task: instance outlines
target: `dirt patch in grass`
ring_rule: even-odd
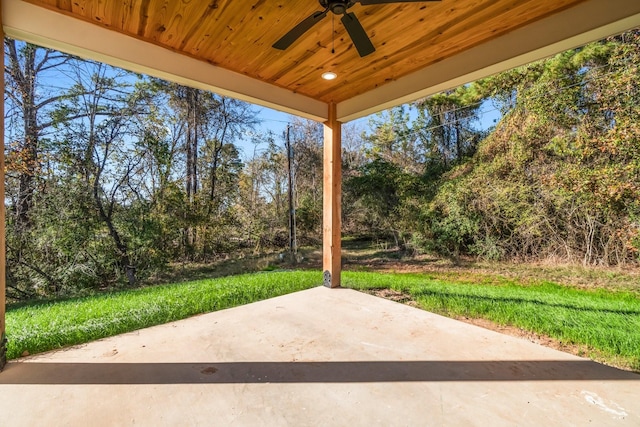
[[[412,299],[411,295],[398,291],[386,288],[382,289],[376,289],[364,291],[365,292],[375,296],[391,300],[392,301],[401,303],[415,307],[418,307],[418,304]]]

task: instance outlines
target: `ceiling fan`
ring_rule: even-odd
[[[285,50],[313,26],[327,16],[329,11],[336,15],[342,15],[341,20],[361,57],[368,55],[374,52],[375,48],[366,33],[355,14],[346,11],[358,2],[363,6],[398,3],[407,3],[433,1],[442,1],[440,0],[319,0],[320,4],[325,10],[315,12],[311,15],[299,23],[275,43],[271,47],[281,50]]]

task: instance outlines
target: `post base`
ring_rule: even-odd
[[[323,284],[326,288],[327,287],[331,288],[331,275],[330,271],[326,270],[325,270],[323,274]]]

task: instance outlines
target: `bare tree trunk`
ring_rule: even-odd
[[[187,123],[186,148],[186,193],[189,206],[193,206],[195,202],[195,196],[197,192],[197,167],[198,145],[198,90],[186,87],[186,119]],[[195,229],[188,225],[185,229],[186,244],[187,248],[191,248],[195,243]]]

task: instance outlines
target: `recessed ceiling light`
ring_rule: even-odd
[[[336,78],[337,76],[337,74],[333,72],[326,72],[322,74],[322,78],[326,80],[332,80]]]

